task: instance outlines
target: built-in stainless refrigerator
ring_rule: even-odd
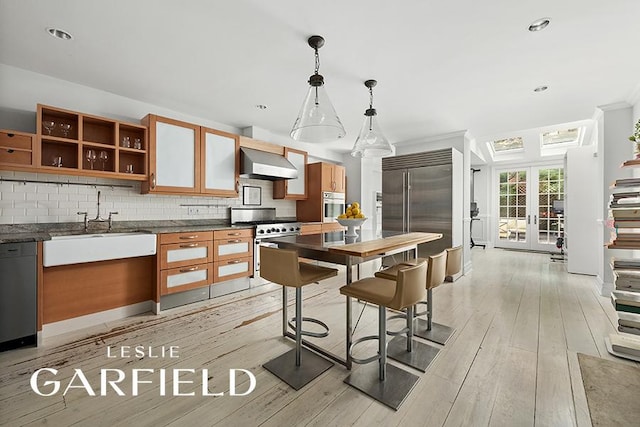
[[[419,245],[419,257],[425,257],[440,252],[444,249],[458,245],[462,240],[462,154],[454,149],[446,149],[386,158],[382,158],[382,227],[384,231],[421,232],[443,233],[443,239]],[[384,264],[391,264],[386,259]]]

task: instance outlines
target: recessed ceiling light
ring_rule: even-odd
[[[256,104],[255,107],[260,110],[266,110],[267,108],[267,106],[263,104]]]
[[[530,24],[528,28],[529,31],[534,32],[540,31],[544,29],[548,26],[550,22],[550,18],[542,18],[537,20]]]
[[[62,40],[69,40],[73,39],[73,36],[69,33],[68,32],[61,29],[55,28],[47,28],[47,32],[52,36]]]
[[[547,90],[548,88],[548,86],[544,85],[543,85],[536,87],[534,90],[534,92],[542,92]]]

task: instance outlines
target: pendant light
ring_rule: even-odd
[[[392,146],[382,133],[376,118],[377,113],[373,106],[373,87],[377,85],[377,80],[368,80],[364,82],[370,93],[370,107],[364,112],[365,120],[350,155],[357,157],[381,157],[393,154]]]
[[[325,41],[323,37],[315,35],[308,38],[308,44],[315,50],[315,73],[310,77],[308,82],[310,86],[297,118],[291,131],[290,135],[295,141],[312,142],[330,142],[344,137],[346,133],[344,128],[331,103],[324,87],[324,80],[323,76],[319,74],[319,58],[318,49],[322,47]]]

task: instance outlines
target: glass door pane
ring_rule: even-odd
[[[526,248],[528,245],[528,230],[527,217],[528,195],[528,168],[527,169],[500,171],[498,175],[498,238],[495,246],[518,248]]]
[[[533,249],[544,250],[553,250],[556,244],[557,239],[562,236],[564,228],[564,218],[562,213],[558,210],[554,209],[554,201],[564,200],[564,169],[561,167],[546,167],[537,169],[537,208],[534,212],[538,213],[534,217],[534,224],[536,239]]]

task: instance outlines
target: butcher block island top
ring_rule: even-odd
[[[347,241],[344,245],[330,247],[329,251],[335,252],[347,255],[362,257],[367,257],[380,254],[402,248],[411,245],[415,245],[430,242],[442,238],[442,234],[438,233],[412,232],[410,233],[392,235],[387,237],[377,238],[371,240],[367,240],[367,236],[361,236],[353,243],[348,243],[348,236]]]
[[[297,249],[302,257],[309,254],[308,258],[340,263],[338,259],[346,257],[356,257],[362,261],[352,260],[357,263],[370,258],[376,258],[382,255],[443,238],[441,233],[414,232],[407,233],[397,232],[384,232],[380,235],[371,230],[360,230],[358,237],[344,237],[342,232],[332,232],[321,234],[289,236],[270,239],[265,240],[277,243],[280,248]],[[323,252],[327,256],[322,256]]]

